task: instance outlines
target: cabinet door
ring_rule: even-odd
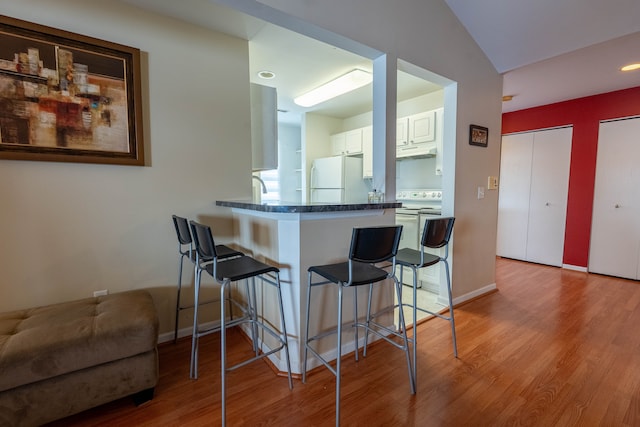
[[[604,274],[634,279],[639,279],[638,271],[640,252],[640,190],[640,140],[640,118],[600,123],[597,156],[589,261],[589,271]]]
[[[345,154],[358,154],[362,153],[362,145],[363,141],[362,132],[361,128],[346,132],[345,139]]]
[[[362,133],[363,173],[363,178],[373,178],[373,149],[372,145],[373,141],[372,130],[372,126],[369,126],[362,129]]]
[[[397,120],[396,129],[396,147],[399,149],[407,146],[409,140],[408,135],[408,118],[404,117]]]
[[[434,111],[430,111],[413,115],[409,117],[408,126],[409,124],[409,144],[421,144],[427,142],[435,141],[435,109]]]
[[[571,149],[572,133],[573,129],[570,127],[536,132],[534,136],[530,193],[526,260],[549,265],[562,266],[564,246],[567,202]]]
[[[442,108],[439,109],[435,110],[436,118],[435,117],[436,122],[435,127],[436,135],[435,137],[436,143],[435,175],[443,175],[443,142],[444,116],[444,112]]]
[[[523,134],[505,135],[502,139],[500,171],[499,205],[497,236],[497,255],[512,258],[526,260],[527,227],[529,208],[529,201],[531,181],[531,165],[533,154],[533,133],[525,133]]]
[[[331,135],[331,139],[332,153],[334,155],[343,155],[346,151],[346,134],[345,132],[337,134]]]

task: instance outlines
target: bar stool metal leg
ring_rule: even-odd
[[[185,257],[182,253],[179,260],[179,269],[177,287],[177,293],[175,314],[174,337],[174,343],[176,343],[178,334],[179,317],[181,300],[181,290],[183,270],[183,262]]]
[[[196,269],[195,273],[194,288],[194,311],[193,318],[192,341],[191,351],[190,370],[190,378],[197,379],[198,375],[197,371],[198,363],[198,320],[199,298],[199,291],[201,279],[201,270]]]
[[[308,284],[307,288],[306,319],[305,324],[304,347],[303,358],[302,381],[304,383],[306,383],[307,362],[308,358],[308,347],[307,345],[309,334],[310,312],[309,314],[310,308],[311,293],[312,285],[311,287],[312,272],[308,272],[308,277],[307,282]]]
[[[226,426],[226,370],[227,372],[226,363],[226,322],[225,303],[224,299],[226,287],[230,284],[229,280],[224,280],[220,287],[221,305],[220,311],[221,321],[220,331],[221,337],[221,395],[222,427]]]
[[[280,278],[279,277],[279,272],[276,272],[276,280],[277,292],[280,310],[280,319],[282,327],[282,339],[285,343],[285,356],[287,367],[289,387],[292,390],[293,386],[291,371],[290,358],[288,346],[288,338],[286,327],[284,312],[284,308],[281,290]]]
[[[404,345],[405,350],[406,348],[405,354],[407,362],[408,372],[410,381],[410,385],[411,393],[414,394],[416,393],[416,388],[415,369],[412,369],[411,362],[408,350],[409,346],[409,340],[406,333],[406,324],[404,316],[403,310],[400,310],[401,326],[405,332],[402,334]],[[402,284],[398,282],[394,275],[393,279],[395,284],[397,298],[401,298],[401,288]],[[414,346],[414,352],[415,350],[415,344]]]
[[[341,366],[342,333],[342,316],[343,294],[343,287],[338,285],[338,304],[337,347],[336,372],[336,427],[340,426],[339,425],[340,415],[340,400]]]
[[[447,286],[449,309],[449,313],[452,332],[452,338],[454,351],[454,355],[457,359],[458,355],[457,342],[456,335],[454,313],[452,299],[452,295],[450,274],[448,261],[445,258],[443,261],[445,266],[447,281]]]

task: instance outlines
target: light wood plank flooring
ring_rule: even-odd
[[[640,282],[595,275],[503,259],[497,259],[497,282],[499,291],[456,308],[459,359],[453,357],[448,322],[433,319],[418,325],[419,351],[418,392],[410,395],[403,353],[385,343],[374,344],[368,355],[357,363],[349,356],[343,364],[342,426],[640,426]],[[128,398],[120,400],[52,424],[56,426],[211,426],[220,424],[218,369],[218,336],[209,336],[201,341],[200,380],[188,379],[190,340],[160,345],[160,381],[153,401],[136,408]],[[294,391],[288,390],[286,378],[276,377],[266,363],[258,362],[233,372],[228,377],[228,426],[334,426],[334,377],[325,369],[314,371],[305,384],[294,380]],[[230,358],[239,357],[249,348],[241,334],[231,332],[230,347],[234,353]]]

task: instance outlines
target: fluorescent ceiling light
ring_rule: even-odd
[[[635,70],[640,69],[640,63],[633,63],[635,64],[630,64],[625,66],[621,68],[621,71],[631,71]]]
[[[372,82],[372,74],[366,71],[359,69],[355,69],[333,80],[294,99],[295,104],[304,107],[310,107],[364,86]]]

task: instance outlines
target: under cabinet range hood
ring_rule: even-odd
[[[438,152],[435,142],[433,145],[420,147],[415,150],[396,150],[396,159],[399,160],[409,159],[424,158],[432,158],[437,156]]]

